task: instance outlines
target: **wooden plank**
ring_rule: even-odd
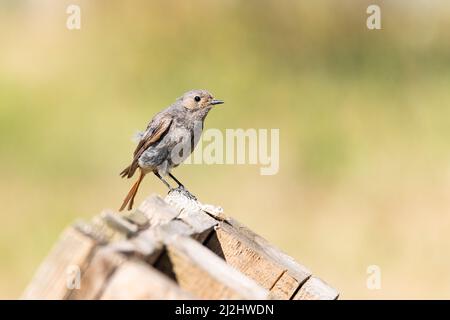
[[[268,292],[238,271],[227,264],[212,252],[193,239],[183,236],[172,236],[165,239],[167,251],[156,264],[156,267],[168,275],[178,283],[180,287],[202,299],[267,299]]]
[[[125,217],[110,210],[104,210],[101,214],[101,218],[104,220],[106,224],[115,230],[124,234],[128,237],[135,235],[138,232],[139,226],[127,220]]]
[[[154,264],[161,254],[163,250],[163,246],[161,242],[157,240],[154,234],[153,230],[143,230],[138,236],[134,238],[129,241],[134,247],[134,253],[136,254],[145,261],[150,264]]]
[[[120,265],[123,264],[126,260],[124,256],[119,254],[108,248],[101,248],[96,251],[89,265],[86,269],[81,278],[80,288],[72,290],[67,298],[69,300],[92,299],[98,299],[102,292],[106,283]]]
[[[182,221],[180,220],[177,219],[164,223],[160,225],[156,228],[154,229],[156,234],[158,235],[158,237],[161,241],[166,237],[171,235],[175,235],[190,236],[194,234],[194,232],[193,228]]]
[[[111,240],[124,237],[124,235],[120,233],[108,226],[104,220],[99,216],[95,216],[90,222],[82,221],[77,221],[71,226],[79,232],[92,239],[99,245],[104,245],[111,241]]]
[[[136,210],[123,217],[133,224],[138,226],[139,230],[141,230],[145,229],[149,227],[149,221],[145,214],[142,212],[138,210]]]
[[[131,299],[135,300],[140,299],[166,299],[170,300],[179,299],[191,299],[195,298],[191,294],[184,291],[178,287],[176,283],[160,272],[148,265],[138,261],[127,261],[120,266],[110,279],[101,297],[102,300]]]
[[[181,214],[177,217],[193,228],[193,238],[202,243],[206,240],[213,230],[214,226],[218,225],[218,221],[213,218],[207,214],[199,210],[193,211],[185,210],[180,213]]]
[[[216,229],[216,233],[211,236],[206,245],[229,264],[236,268],[268,290],[274,291],[272,296],[281,299],[289,299],[303,282],[311,275],[310,271],[301,265],[259,236],[232,219],[230,223],[222,221]],[[286,286],[283,290],[280,286]]]
[[[338,298],[339,294],[335,289],[331,287],[320,279],[312,275],[301,287],[298,291],[293,298],[293,300],[334,300]]]
[[[27,288],[21,298],[24,299],[63,299],[68,295],[70,288],[74,285],[72,277],[79,277],[82,275],[77,272],[82,272],[86,266],[89,258],[96,244],[95,241],[71,227],[68,227],[62,234],[59,240],[52,249],[48,256],[42,263],[32,281]]]
[[[283,272],[282,276],[279,278],[270,290],[270,294],[269,295],[270,299],[276,299],[283,300],[290,299],[297,291],[301,284],[299,281],[286,272]]]
[[[219,222],[201,210],[202,204],[186,195],[185,191],[178,189],[173,189],[165,198],[165,202],[173,208],[179,213],[177,218],[181,220],[193,228],[194,232],[192,236],[199,242],[203,243],[212,231],[213,227]]]
[[[245,238],[241,237],[231,229],[228,227],[222,227],[217,229],[216,230],[216,234],[211,237],[206,245],[214,252],[226,260],[226,262],[257,282],[261,286],[268,290],[270,290],[285,270],[265,257],[258,249],[251,246]]]
[[[204,223],[199,219],[195,218],[191,217],[182,220],[178,218],[162,224],[155,228],[154,227],[155,232],[158,236],[158,238],[162,239],[167,236],[178,234],[178,235],[189,236],[194,239],[201,243],[203,243],[213,230],[214,225],[209,222]],[[187,223],[190,222],[190,224]]]
[[[163,223],[167,222],[174,219],[178,216],[179,212],[173,208],[165,201],[160,197],[156,195],[152,195],[145,199],[143,203],[139,206],[138,210],[146,216],[149,221],[150,226],[154,226]]]
[[[43,263],[23,295],[22,299],[178,299],[197,298],[220,299],[337,299],[338,292],[318,278],[311,275],[310,271],[261,237],[233,219],[218,220],[205,213],[205,205],[187,197],[181,192],[171,192],[166,201],[157,195],[147,198],[138,210],[128,215],[118,215],[110,211],[95,217],[90,224],[82,223],[66,230]],[[75,269],[80,280],[75,286],[73,282],[74,274],[67,272]]]
[[[268,241],[243,225],[233,219],[228,220],[228,225],[230,225],[237,231],[251,241],[255,247],[257,247],[263,251],[265,255],[271,259],[285,268],[287,273],[292,275],[295,278],[301,282],[303,282],[311,275],[311,271],[300,263],[296,262],[294,258],[285,253],[277,247],[268,242]]]

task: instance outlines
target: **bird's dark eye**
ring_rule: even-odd
[[[198,96],[195,96],[194,100],[197,102],[198,102],[202,99]]]

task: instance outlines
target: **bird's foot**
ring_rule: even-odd
[[[171,188],[169,191],[169,193],[174,192],[178,192],[182,194],[186,197],[192,200],[198,201],[197,200],[196,196],[195,196],[186,189],[183,185],[180,185],[176,188]]]
[[[201,210],[207,214],[220,221],[228,221],[231,219],[225,215],[222,207],[207,204],[203,204],[197,200],[197,198],[189,192],[186,188],[182,186],[178,186],[177,188],[171,188],[168,195],[165,199],[170,203],[180,210],[180,212],[185,212]]]

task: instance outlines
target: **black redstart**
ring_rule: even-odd
[[[223,101],[214,99],[212,95],[206,90],[193,90],[186,93],[179,98],[174,103],[164,110],[155,115],[148,125],[146,130],[140,134],[140,140],[134,152],[132,163],[119,174],[123,177],[131,178],[139,167],[140,175],[138,179],[132,187],[119,210],[122,211],[128,205],[128,210],[132,209],[134,199],[140,184],[147,173],[152,172],[170,189],[172,189],[170,185],[164,178],[167,174],[177,183],[179,188],[184,188],[183,184],[178,181],[170,172],[172,168],[176,167],[184,161],[191,153],[199,140],[203,127],[204,120],[213,106],[224,103]]]

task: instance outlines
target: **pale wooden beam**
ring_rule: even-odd
[[[70,293],[72,286],[76,286],[77,277],[80,277],[82,272],[86,268],[90,256],[96,246],[96,242],[76,229],[69,227],[63,232],[58,241],[39,268],[31,282],[26,289],[21,298],[24,299],[65,299]]]
[[[252,231],[234,220],[225,216],[221,208],[203,204],[174,189],[165,199],[154,195],[146,199],[136,211],[123,213],[107,211],[93,218],[91,223],[79,223],[67,229],[41,266],[21,298],[27,299],[156,299],[337,299],[338,292],[316,277],[305,267]],[[75,276],[67,271],[78,270]]]
[[[229,222],[221,222],[215,229],[215,234],[210,238],[206,244],[209,248],[224,259],[228,263],[255,281],[260,285],[271,292],[271,297],[278,299],[290,299],[301,285],[311,276],[311,272],[303,266],[297,263],[290,257],[244,226],[234,220],[230,219]]]
[[[335,289],[331,287],[323,281],[315,276],[311,276],[301,287],[292,299],[297,300],[334,300],[338,298],[339,294]]]
[[[173,281],[159,271],[140,261],[136,260],[131,260],[123,263],[111,277],[107,283],[100,299],[107,300],[119,299],[126,300],[139,300],[143,299],[147,300],[156,299],[170,300],[181,299],[192,299],[196,298],[192,294],[187,292],[182,289]]]
[[[107,248],[101,248],[96,250],[88,266],[81,276],[80,288],[71,290],[66,299],[73,300],[81,300],[98,299],[102,293],[104,287],[117,268],[126,261],[126,257]]]
[[[156,264],[156,267],[172,277],[178,284],[182,288],[200,298],[207,299],[267,299],[268,292],[238,271],[226,263],[212,252],[193,239],[183,236],[172,236],[165,239],[167,251]]]

